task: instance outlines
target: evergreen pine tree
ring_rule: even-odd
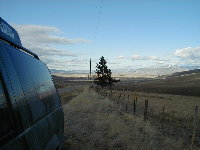
[[[110,90],[114,82],[116,82],[116,80],[112,79],[111,75],[112,73],[110,69],[109,70],[106,64],[107,63],[103,56],[100,59],[100,60],[96,67],[96,71],[95,73],[97,74],[95,80],[94,78],[94,83],[101,86],[101,87],[110,86]]]

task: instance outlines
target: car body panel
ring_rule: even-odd
[[[8,40],[14,36],[14,37],[18,37],[17,33],[12,27],[5,23],[8,28],[3,32],[1,34],[2,28],[2,20],[0,17],[0,73],[3,81],[8,104],[12,114],[13,120],[13,130],[15,131],[10,138],[5,140],[2,144],[0,140],[0,150],[40,150],[55,149],[61,146],[63,138],[64,128],[64,115],[59,96],[57,90],[54,85],[51,75],[46,65],[40,60],[33,53],[29,53],[28,54],[29,50],[25,51],[20,49],[17,45],[22,47],[20,39],[12,40],[10,44],[9,41],[4,41],[4,39]],[[5,36],[4,34],[8,34]]]

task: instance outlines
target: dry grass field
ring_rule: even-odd
[[[199,128],[200,124],[199,112],[195,111],[195,107],[200,105],[200,97],[196,96],[177,95],[158,92],[159,93],[151,92],[129,90],[125,91],[124,86],[122,81],[123,89],[116,89],[111,92],[108,90],[97,90],[94,88],[89,88],[89,83],[75,80],[69,83],[67,78],[57,78],[55,81],[57,86],[65,90],[59,90],[63,105],[65,116],[65,135],[63,149],[78,150],[156,150],[189,150],[193,149],[195,150],[200,149],[200,132]],[[147,117],[144,121],[145,100],[148,100]],[[134,99],[138,98],[135,104],[135,116],[134,113]],[[147,81],[149,82],[153,85],[153,81]],[[141,87],[146,83],[142,82]],[[165,84],[163,84],[163,88],[165,88]]]
[[[198,96],[200,96],[200,73],[195,73],[197,74],[190,74],[182,76],[170,76],[169,78],[159,79],[145,79],[141,78],[141,79],[128,78],[115,85],[113,88],[117,90],[121,90],[136,91],[150,93],[162,93],[179,95]]]

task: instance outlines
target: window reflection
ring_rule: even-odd
[[[41,62],[41,61],[30,56],[20,51],[16,51],[15,49],[11,49],[8,51],[19,78],[20,82],[26,98],[28,104],[30,109],[31,114],[33,121],[35,121],[46,115],[48,113],[55,109],[59,104],[59,98],[56,91],[49,72],[45,64]]]
[[[9,133],[9,132],[12,128],[10,118],[10,111],[8,106],[6,100],[2,85],[2,81],[0,79],[0,141],[1,139],[1,138],[5,136],[5,135]]]

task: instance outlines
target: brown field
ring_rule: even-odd
[[[94,88],[89,88],[89,83],[86,79],[69,77],[53,77],[61,97],[62,102],[65,115],[65,132],[63,150],[67,149],[74,150],[137,150],[179,150],[200,149],[200,124],[199,113],[196,106],[200,107],[200,98],[198,95],[199,91],[189,91],[199,86],[199,75],[187,77],[175,78],[160,80],[156,80],[148,79],[142,80],[125,79],[113,87],[112,92],[106,89],[102,90]],[[144,121],[144,101],[148,100],[147,117]],[[189,92],[185,91],[182,93],[180,92],[182,87],[187,88]],[[134,99],[138,98],[135,106],[135,116],[134,113]],[[171,87],[173,92],[168,92]],[[132,89],[133,86],[137,88]]]
[[[143,78],[127,78],[123,79],[120,83],[115,85],[113,88],[117,90],[122,90],[135,91],[153,93],[162,93],[179,95],[196,96],[200,96],[200,73],[195,73],[197,74],[192,74],[181,76],[172,76],[168,78],[160,79],[151,78],[147,79]]]

